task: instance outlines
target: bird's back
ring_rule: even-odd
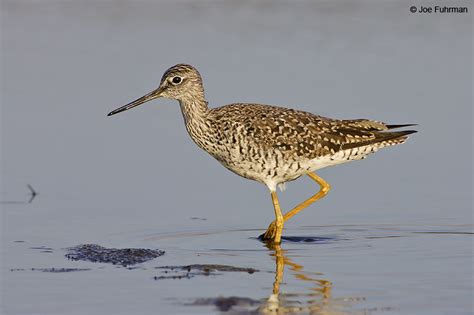
[[[332,119],[297,110],[267,105],[238,103],[210,109],[208,118],[212,127],[215,141],[211,150],[206,150],[216,157],[223,165],[242,176],[264,182],[271,180],[278,182],[283,182],[294,179],[309,171],[313,171],[320,168],[363,158],[382,147],[403,143],[409,134],[416,131],[404,131],[392,132],[388,129],[401,126],[387,125],[381,122],[364,119],[346,120]]]
[[[390,125],[380,122],[366,119],[344,120],[331,119],[302,111],[280,107],[258,104],[251,104],[238,103],[215,108],[210,110],[212,119],[223,132],[231,136],[239,129],[238,133],[245,136],[250,143],[269,149],[278,149],[285,155],[310,159],[333,154],[343,150],[369,145],[374,145],[378,143],[391,142],[395,139],[400,138],[415,131],[389,132],[390,128],[407,126],[409,125]]]

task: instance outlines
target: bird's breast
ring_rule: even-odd
[[[194,124],[190,122],[186,124],[188,132],[193,140],[198,146],[216,159],[225,167],[235,173],[245,178],[258,181],[266,184],[270,182],[282,183],[296,178],[307,172],[309,164],[302,162],[300,158],[296,157],[292,158],[285,155],[277,148],[269,147],[262,143],[258,143],[249,135],[238,128],[230,129],[222,128],[222,126],[214,126],[211,124]]]

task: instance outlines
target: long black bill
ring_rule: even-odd
[[[109,113],[107,116],[111,116],[116,114],[130,109],[137,106],[161,96],[161,89],[157,89],[153,91],[130,103],[126,105],[116,109]]]

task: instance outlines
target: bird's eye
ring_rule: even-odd
[[[172,83],[177,84],[181,83],[182,82],[182,78],[178,76],[176,76],[172,78]]]

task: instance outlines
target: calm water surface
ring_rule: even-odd
[[[412,1],[334,1],[283,3],[238,4],[233,2],[112,1],[2,1],[1,170],[1,314],[187,314],[279,312],[325,314],[473,314],[472,117],[472,8],[469,2],[468,14],[418,15],[409,12]],[[418,133],[402,146],[384,150],[366,160],[323,170],[319,173],[334,187],[328,196],[288,222],[284,235],[289,238],[277,248],[267,248],[256,239],[274,217],[267,188],[233,175],[200,150],[188,139],[177,103],[161,99],[110,119],[106,113],[156,88],[164,70],[180,61],[195,64],[203,76],[210,107],[240,101],[289,106],[335,118],[371,118],[394,123],[418,123]],[[133,247],[165,249],[165,256],[130,268],[65,259],[66,248],[86,243],[118,248]],[[179,279],[154,279],[172,274],[154,267],[193,264],[218,264],[259,269],[256,273],[220,272]],[[313,194],[316,187],[309,179],[299,179],[280,195],[284,210]],[[76,272],[42,272],[40,268],[86,268]],[[30,204],[27,183],[40,193]]]

